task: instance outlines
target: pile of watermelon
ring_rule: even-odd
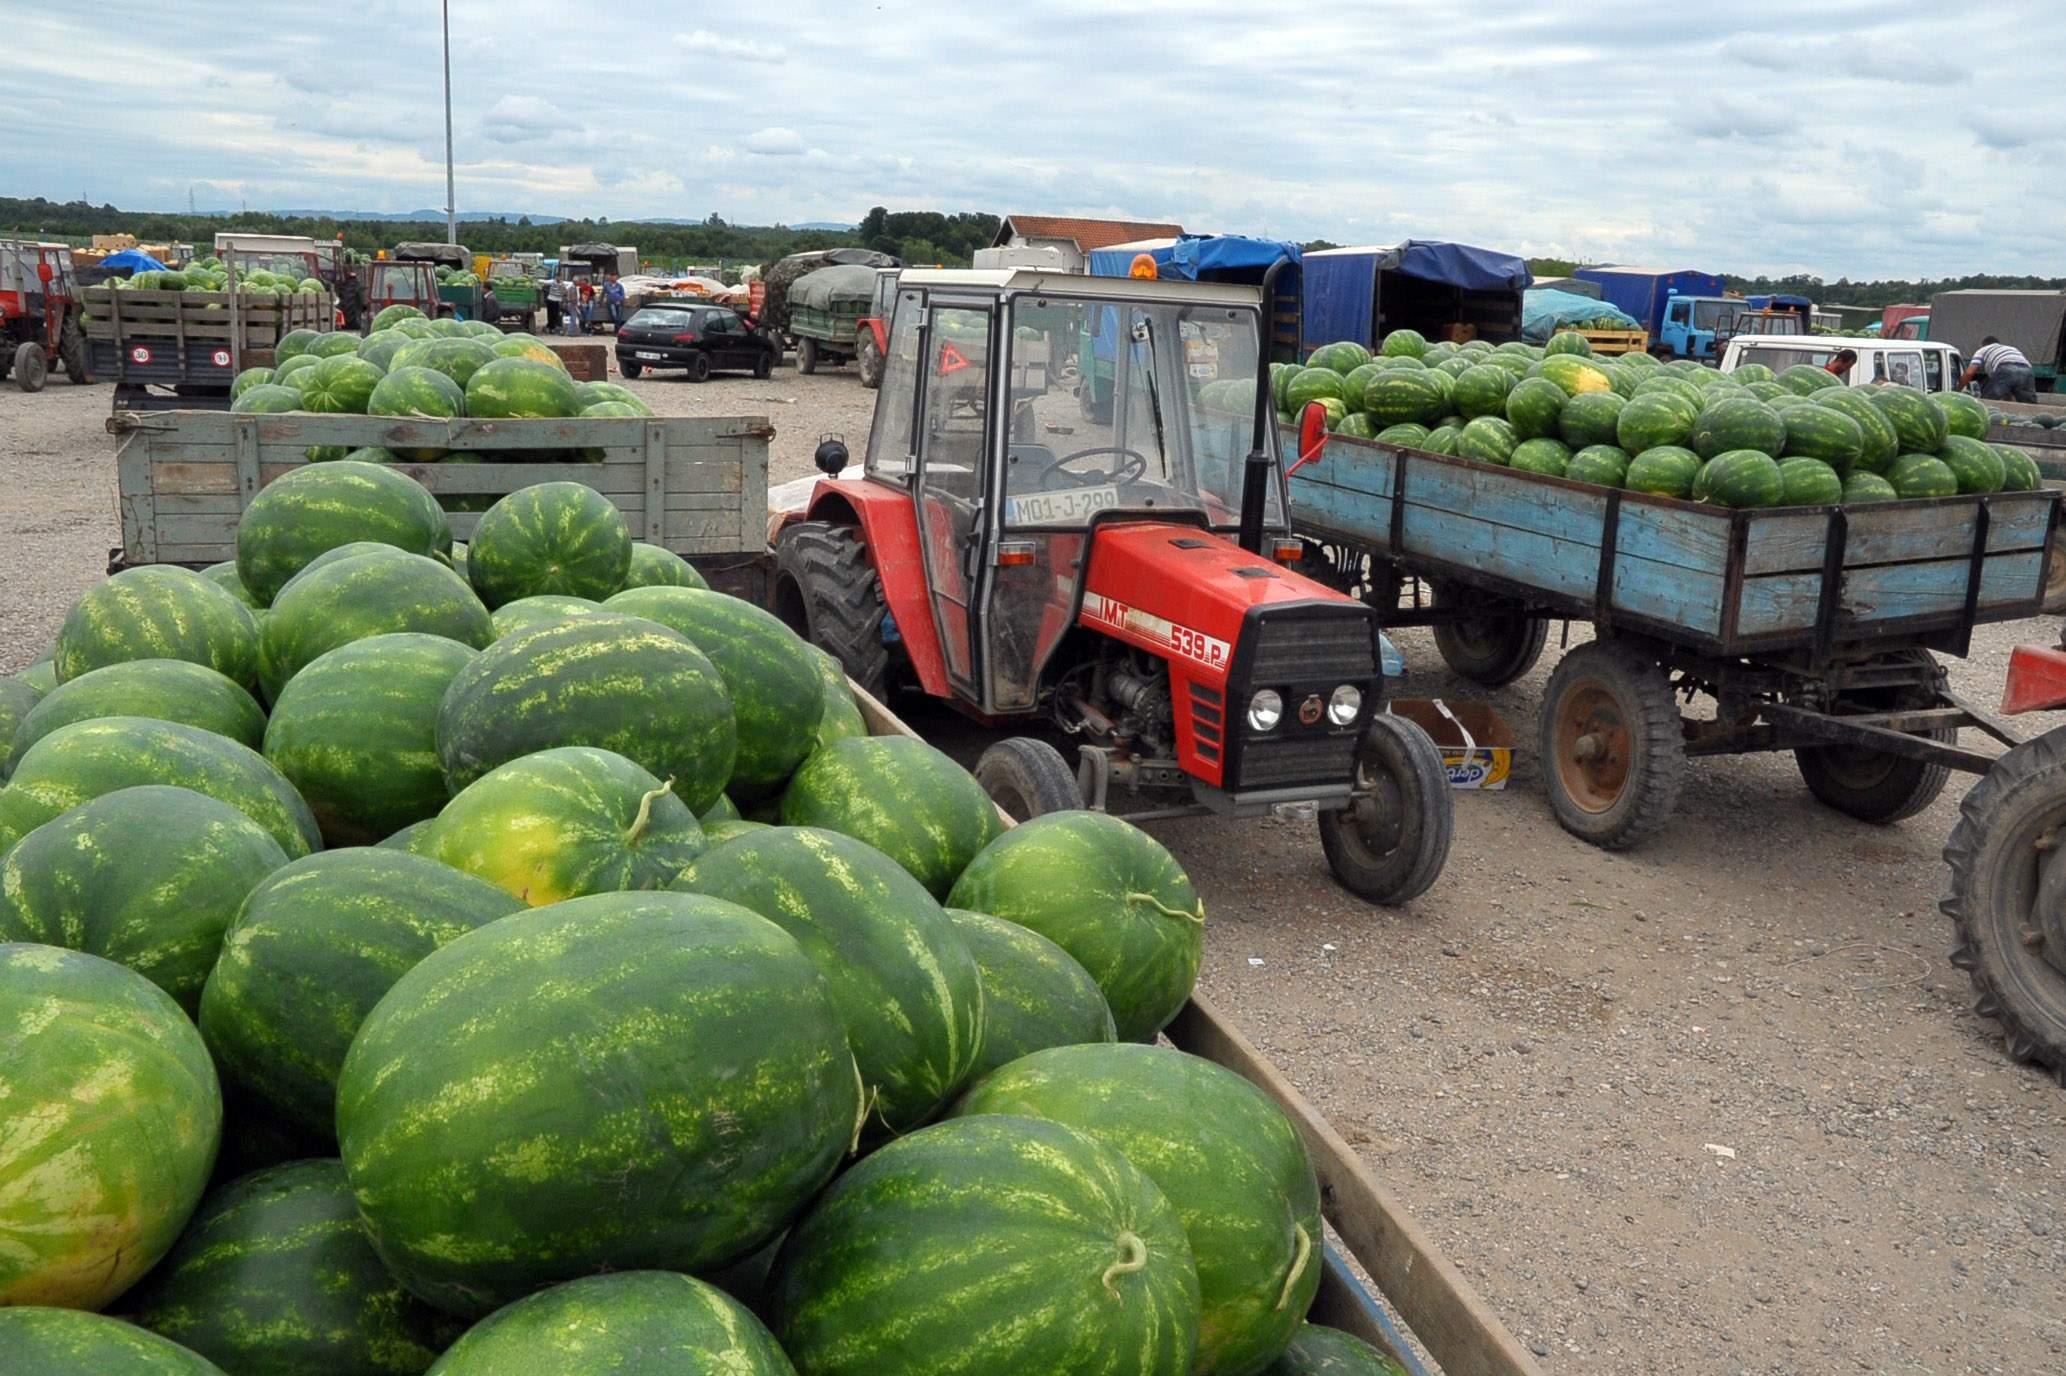
[[[1153,1042],[1192,991],[1204,911],[1183,869],[1147,834],[1099,812],[1056,812],[1009,830],[968,772],[915,738],[871,736],[840,668],[767,611],[710,589],[684,560],[632,540],[616,507],[585,485],[547,482],[504,497],[459,546],[432,495],[394,466],[343,460],[299,467],[262,490],[239,525],[236,561],[197,573],[163,565],[121,571],[78,599],[47,658],[0,685],[0,1101],[0,1347],[8,1373],[737,1373],[741,1376],[1106,1371],[1166,1376],[1390,1370],[1373,1352],[1303,1320],[1321,1275],[1319,1191],[1300,1137],[1271,1099],[1223,1068]]]
[[[1306,366],[1275,365],[1272,380],[1281,423],[1291,424],[1307,405],[1318,401],[1338,434],[1604,486],[1737,508],[1825,505],[2037,489],[2041,480],[2034,462],[2017,448],[1986,442],[1990,419],[1984,406],[1965,392],[1927,394],[1904,386],[1849,387],[1821,368],[1800,364],[1777,375],[1761,364],[1746,365],[1726,374],[1685,359],[1664,364],[1643,353],[1598,357],[1581,334],[1560,331],[1542,348],[1518,342],[1429,343],[1412,330],[1386,335],[1377,354],[1349,341],[1315,349]]]
[[[214,293],[228,291],[228,272],[216,257],[204,257],[193,262],[183,269],[147,270],[128,278],[110,277],[105,284],[112,289]],[[323,282],[315,278],[299,278],[262,269],[251,269],[237,273],[237,286],[239,293],[253,300],[269,300],[284,296],[328,291]]]

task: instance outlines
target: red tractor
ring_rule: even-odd
[[[37,392],[44,386],[53,356],[61,361],[69,378],[79,385],[93,382],[70,250],[66,245],[0,239],[0,380],[12,373],[16,385],[24,392]]]
[[[847,478],[844,445],[821,445],[822,480],[776,532],[772,600],[778,615],[837,658],[863,687],[912,686],[988,726],[1039,725],[1078,746],[1076,768],[1039,736],[1003,738],[983,752],[975,776],[1016,817],[1133,799],[1129,816],[1317,814],[1323,849],[1338,880],[1368,901],[1404,902],[1429,888],[1446,860],[1453,816],[1440,754],[1420,728],[1384,710],[1388,648],[1372,608],[1298,573],[1261,349],[1263,288],[1079,276],[1027,270],[908,270],[898,282],[879,396],[862,472]],[[1075,382],[1087,370],[1049,366],[1082,351],[1110,370],[1111,394],[1092,406]]]

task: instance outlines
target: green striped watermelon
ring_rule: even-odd
[[[454,940],[417,963],[373,1008],[352,1043],[339,1082],[337,1130],[354,1195],[383,1260],[410,1291],[450,1312],[477,1316],[553,1282],[601,1271],[655,1267],[686,1271],[722,1264],[763,1247],[831,1177],[854,1139],[861,1108],[859,1081],[829,994],[797,942],[771,923],[731,904],[680,893],[602,894],[500,919]]]
[[[727,842],[752,833],[774,829],[771,824],[734,818],[704,822],[703,826],[708,848],[713,849]]]
[[[161,987],[191,1014],[228,928],[250,888],[288,862],[286,854],[268,833],[234,807],[185,788],[148,785],[122,789],[84,802],[28,833],[0,858],[0,942],[34,942],[84,951],[130,968]]]
[[[654,414],[651,408],[638,394],[619,384],[606,381],[578,382],[575,387],[578,404],[584,408],[600,403],[613,402],[631,406],[641,415],[650,416]]]
[[[1512,389],[1505,397],[1505,416],[1518,439],[1523,440],[1557,435],[1562,411],[1569,398],[1562,388],[1545,378],[1525,378],[1513,384]]]
[[[255,387],[272,383],[275,371],[273,367],[252,367],[244,369],[238,373],[231,386],[230,397],[233,402]]]
[[[1878,474],[1861,469],[1854,472],[1843,481],[1843,501],[1848,504],[1875,501],[1889,501],[1898,499],[1900,495],[1885,478]]]
[[[784,828],[753,833],[708,852],[683,872],[672,887],[737,903],[778,924],[801,944],[829,986],[871,1099],[872,1113],[892,1130],[901,1131],[926,1121],[967,1079],[981,1050],[982,994],[978,967],[936,901],[887,857],[852,838],[813,828]]]
[[[1611,444],[1598,444],[1585,447],[1572,455],[1563,475],[1572,479],[1609,487],[1622,487],[1625,483],[1630,457],[1625,451]]]
[[[631,547],[631,558],[623,583],[624,589],[660,586],[703,588],[708,586],[707,581],[686,559],[660,546],[634,541]]]
[[[1061,1123],[1121,1153],[1161,1189],[1183,1222],[1197,1266],[1201,1300],[1198,1354],[1192,1371],[1200,1376],[1253,1376],[1284,1350],[1318,1290],[1323,1242],[1318,1183],[1299,1133],[1276,1103],[1239,1074],[1200,1058],[1159,1046],[1090,1044],[1045,1049],[1003,1067],[972,1089],[955,1109],[956,1116],[1007,1114]]]
[[[1470,460],[1503,466],[1507,464],[1519,442],[1515,430],[1505,420],[1488,416],[1469,421],[1462,429],[1456,441],[1456,456]]]
[[[9,817],[27,831],[90,799],[139,785],[168,784],[193,790],[234,806],[270,833],[290,859],[320,848],[320,833],[308,806],[286,779],[258,753],[214,733],[183,724],[132,717],[106,717],[75,723],[51,732],[23,754],[1,796],[10,800]]]
[[[1917,453],[1903,453],[1888,469],[1885,476],[1897,494],[1903,498],[1936,498],[1956,495],[1958,491],[1957,476],[1950,467],[1932,455]]]
[[[349,353],[324,358],[308,371],[301,387],[302,410],[320,413],[365,414],[371,395],[384,376],[383,370],[375,364]]]
[[[1455,378],[1450,399],[1457,413],[1469,420],[1486,416],[1497,417],[1503,415],[1515,385],[1514,375],[1505,369],[1488,364],[1478,364],[1465,370]]]
[[[355,1206],[342,1163],[332,1158],[291,1162],[242,1176],[210,1194],[162,1265],[123,1304],[137,1323],[221,1364],[236,1376],[410,1376],[425,1371],[464,1326],[408,1295],[383,1266]]]
[[[1389,426],[1367,437],[1382,443],[1408,448],[1421,448],[1430,433],[1427,427],[1414,422],[1408,422]],[[1369,422],[1367,417],[1362,417],[1367,428]]]
[[[392,549],[350,557],[303,573],[275,600],[262,639],[261,674],[267,697],[277,703],[285,686],[308,664],[332,649],[374,636],[393,633],[436,635],[478,649],[493,643],[494,632],[488,611],[463,580],[436,560]]]
[[[773,614],[742,599],[707,589],[682,587],[647,587],[619,593],[604,604],[607,609],[656,622],[681,633],[708,656],[722,679],[732,705],[736,731],[736,755],[726,791],[738,801],[751,804],[778,793],[812,747],[823,708],[822,678],[809,654],[807,643]]]
[[[1701,469],[1701,460],[1694,451],[1676,446],[1658,446],[1637,455],[1630,463],[1623,484],[1628,490],[1683,499],[1691,495],[1694,481]]]
[[[46,652],[43,656],[22,669],[14,677],[31,687],[36,693],[39,699],[57,686],[55,668],[50,652]]]
[[[412,342],[409,337],[393,330],[380,330],[369,334],[355,347],[357,356],[378,366],[384,375],[394,370],[397,354]]]
[[[1860,449],[1854,465],[1875,473],[1881,473],[1901,451],[1899,437],[1887,412],[1871,400],[1866,389],[1839,387],[1819,390],[1811,397],[1816,405],[1848,416],[1860,428]]]
[[[1558,436],[1572,451],[1596,444],[1613,444],[1617,441],[1619,417],[1627,402],[1613,391],[1592,391],[1570,397],[1560,414]]]
[[[521,901],[486,881],[408,851],[361,847],[313,855],[276,870],[251,889],[201,995],[199,1028],[231,1088],[278,1120],[322,1144],[334,1140],[336,1082],[351,1039],[372,1008],[400,977],[432,951],[468,931],[522,909]]]
[[[250,610],[215,582],[173,565],[152,565],[123,570],[89,589],[70,607],[58,634],[52,655],[57,681],[61,683],[112,664],[144,659],[177,659],[204,665],[247,688],[256,682],[259,632]]]
[[[274,598],[275,604],[300,580],[321,569],[342,560],[368,554],[397,553],[394,546],[375,541],[353,541],[318,554],[283,584]],[[443,562],[441,556],[431,556]]]
[[[466,415],[465,395],[462,388],[445,374],[430,368],[394,367],[376,387],[367,401],[367,414],[392,418],[437,421],[457,418]],[[393,452],[403,459],[420,462],[435,462],[448,452],[436,446],[403,447]]]
[[[391,328],[403,320],[425,321],[426,317],[423,311],[415,306],[404,304],[395,304],[384,308],[374,316],[370,328],[374,333]]]
[[[621,1373],[626,1376],[680,1372],[684,1376],[794,1376],[794,1369],[772,1336],[752,1313],[716,1286],[671,1272],[636,1271],[570,1281],[508,1305],[473,1327],[430,1369],[433,1376],[510,1376],[519,1371]]]
[[[1115,1041],[1116,1030],[1111,1011],[1095,981],[1073,957],[1043,936],[1019,924],[964,909],[947,909],[947,916],[978,966],[983,992],[982,1050],[968,1080],[973,1084],[997,1068],[1030,1053],[1056,1046]]]
[[[397,354],[394,361],[395,367],[423,367],[442,373],[463,390],[475,372],[498,357],[490,345],[477,338],[433,338],[409,341]]]
[[[772,1327],[798,1368],[812,1376],[930,1376],[957,1368],[988,1373],[1122,1373],[1126,1376],[1188,1376],[1197,1350],[1199,1283],[1192,1252],[1175,1209],[1150,1179],[1118,1152],[1056,1123],[1002,1116],[979,1116],[942,1123],[894,1141],[850,1169],[829,1189],[784,1243],[768,1288]]]
[[[1704,486],[1704,499],[1714,504],[1734,508],[1752,508],[1778,505],[1783,500],[1784,487],[1777,463],[1767,453],[1739,448],[1718,454],[1703,467],[1700,480]]]
[[[499,357],[474,371],[466,384],[466,414],[472,417],[494,419],[542,418],[551,419],[572,417],[581,410],[574,384],[562,364],[527,355]],[[508,341],[494,348],[499,355],[507,352]]]
[[[1820,460],[1841,477],[1861,458],[1864,450],[1864,433],[1857,422],[1841,411],[1817,404],[1790,408],[1782,414],[1785,431],[1784,457],[1804,457]]]
[[[1954,433],[1949,435],[1937,456],[1954,474],[1960,492],[1970,494],[1991,494],[2002,490],[2006,477],[2006,466],[1994,449],[1981,440]]]
[[[1797,456],[1785,459],[1779,463],[1782,486],[1781,506],[1833,505],[1843,501],[1843,479],[1831,465],[1813,457]]]
[[[672,787],[621,755],[583,745],[529,752],[473,780],[446,805],[420,847],[425,854],[496,885],[534,907],[589,894],[661,887],[679,875],[705,848],[700,823]]]
[[[172,998],[139,974],[94,956],[38,944],[0,944],[0,1101],[7,1105],[8,1130],[0,1164],[0,1335],[5,1335],[14,1304],[99,1308],[122,1294],[169,1250],[201,1197],[216,1151],[223,1116],[216,1075],[200,1036]],[[0,1336],[0,1349],[13,1376],[21,1349]],[[51,1366],[44,1370],[71,1376],[109,1368]]]
[[[1400,357],[1421,358],[1429,352],[1429,344],[1421,333],[1412,329],[1398,329],[1390,332],[1383,337],[1379,352],[1386,357]]]
[[[1982,441],[1986,438],[1990,425],[1987,409],[1983,403],[1968,393],[1961,391],[1936,393],[1929,398],[1945,417],[1948,435]]]
[[[1072,811],[1041,815],[1006,832],[969,863],[949,895],[949,904],[1020,923],[1053,940],[1088,970],[1106,996],[1122,1039],[1150,1037],[1174,1017],[1191,993],[1201,959],[1204,909],[1184,871],[1158,842],[1134,826],[1104,813]]]
[[[1916,453],[1933,454],[1942,447],[1949,433],[1946,415],[1921,392],[1906,386],[1888,385],[1866,389],[1869,398],[1888,418],[1896,433],[1902,454]]]
[[[328,651],[307,664],[282,690],[263,735],[263,754],[308,802],[328,845],[366,845],[413,822],[433,817],[449,797],[435,746],[435,729],[442,700],[453,679],[476,657],[473,649],[445,637],[411,632],[372,636]]]
[[[1371,363],[1372,357],[1370,350],[1359,342],[1344,340],[1317,347],[1308,358],[1307,366],[1311,368],[1326,368],[1346,376],[1357,368]]]
[[[450,532],[437,501],[421,485],[391,467],[345,461],[301,468],[287,474],[265,487],[245,510],[237,530],[237,565],[240,578],[255,597],[269,605],[289,578],[318,555],[340,545],[363,540],[393,545],[410,553],[433,556],[450,547]]]
[[[1776,374],[1776,381],[1798,394],[1807,395],[1817,391],[1845,385],[1842,381],[1824,367],[1807,363],[1790,366]]]
[[[491,619],[496,639],[500,639],[521,629],[558,623],[594,614],[601,610],[602,604],[587,598],[553,594],[539,594],[504,603],[492,613]]]
[[[1262,1376],[1407,1376],[1406,1370],[1392,1359],[1351,1334],[1311,1323],[1301,1323],[1284,1354],[1263,1371]]]
[[[828,652],[806,642],[806,648],[820,676],[822,691],[822,712],[815,735],[816,746],[820,747],[832,741],[868,734],[868,729],[843,668]]]
[[[200,570],[201,576],[215,582],[248,608],[261,611],[263,606],[243,584],[237,573],[234,559],[214,564]]]
[[[1709,403],[1700,411],[1691,431],[1690,446],[1701,458],[1708,460],[1730,450],[1753,450],[1775,456],[1783,451],[1787,437],[1786,421],[1773,408],[1748,396],[1729,395]]]
[[[2042,476],[2033,459],[2024,450],[2005,444],[1996,443],[1990,446],[2004,465],[2003,491],[2036,491],[2042,486]]]
[[[1517,471],[1560,477],[1565,474],[1571,455],[1571,449],[1559,439],[1543,438],[1517,444],[1509,458],[1509,466]]]
[[[17,678],[0,675],[0,748],[15,739],[22,724],[33,711],[40,699],[34,688]],[[0,840],[0,850],[4,850],[6,842]]]
[[[0,1351],[8,1355],[7,1376],[183,1376],[225,1376],[221,1369],[205,1358],[162,1337],[121,1320],[77,1309],[49,1307],[0,1308]]]
[[[230,409],[233,414],[284,414],[301,409],[301,395],[298,387],[287,382],[288,374],[284,366],[276,373],[274,381],[253,386],[232,402]],[[306,366],[313,367],[314,359]]]
[[[491,609],[521,597],[550,593],[604,599],[621,589],[629,568],[632,542],[624,518],[609,498],[582,483],[552,482],[525,487],[500,499],[482,517],[469,543],[469,578]]]
[[[6,773],[34,743],[55,730],[75,722],[111,716],[131,716],[179,722],[204,729],[256,749],[267,726],[264,711],[244,688],[212,669],[181,659],[140,659],[113,664],[86,673],[59,685],[30,709],[13,734],[13,748],[6,760]]]
[[[1363,407],[1364,390],[1370,380],[1383,371],[1382,367],[1374,362],[1366,362],[1349,370],[1344,374],[1343,393],[1342,398],[1344,405],[1352,411],[1360,412]]]
[[[394,849],[429,856],[428,842],[431,828],[436,819],[432,817],[412,823],[378,842],[377,847],[385,849]]]
[[[320,360],[342,357],[355,357],[360,337],[346,332],[324,332],[311,342],[306,352]]]
[[[1591,392],[1612,392],[1612,381],[1604,367],[1590,358],[1569,354],[1558,354],[1543,358],[1540,363],[1540,375],[1555,383],[1572,397]]]
[[[1283,393],[1283,407],[1296,415],[1300,414],[1308,404],[1330,398],[1340,400],[1345,399],[1345,377],[1331,368],[1308,366],[1294,375],[1285,383]]]

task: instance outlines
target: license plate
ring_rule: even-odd
[[[662,356],[656,352],[651,352],[635,351],[633,357],[639,360],[659,361]]]

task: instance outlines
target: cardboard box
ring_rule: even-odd
[[[1452,788],[1496,791],[1505,789],[1511,772],[1515,747],[1513,727],[1497,710],[1484,703],[1395,698],[1388,706],[1392,713],[1417,723],[1431,737],[1441,754]]]
[[[1479,336],[1475,324],[1462,323],[1447,325],[1443,331],[1443,338],[1450,342],[1460,344],[1474,340]]]

